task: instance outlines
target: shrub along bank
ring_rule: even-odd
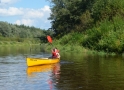
[[[77,32],[72,33],[65,35],[58,40],[53,40],[53,43],[54,45],[59,47],[60,48],[62,47],[62,50],[68,50],[70,48],[71,51],[76,50],[82,48],[86,51],[88,50],[93,51],[108,53],[115,54],[123,54],[124,50],[124,24],[123,26],[124,20],[120,17],[114,17],[113,21],[111,21],[105,20],[100,23],[97,25],[93,27],[93,28],[81,33]],[[61,44],[61,47],[60,46]]]

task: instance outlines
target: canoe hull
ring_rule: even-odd
[[[27,66],[34,66],[38,65],[51,64],[57,63],[61,60],[58,58],[26,58],[27,64]]]

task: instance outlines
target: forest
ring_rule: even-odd
[[[6,22],[0,22],[0,40],[3,41],[10,41],[25,42],[30,41],[33,43],[41,42],[42,43],[46,42],[46,35],[51,35],[53,39],[54,38],[53,42],[60,45],[75,45],[80,46],[86,48],[90,50],[103,51],[103,52],[120,54],[124,53],[124,0],[46,0],[50,2],[50,6],[51,12],[50,17],[47,19],[51,20],[51,28],[47,30],[43,30],[38,28],[21,25],[13,25]]]
[[[59,39],[58,43],[62,45],[68,44],[72,45],[74,44],[79,45],[88,49],[92,50],[115,53],[120,54],[122,54],[124,51],[124,0],[48,0],[51,4],[51,10],[52,12],[49,18],[49,19],[53,21],[51,22],[52,26],[51,28],[53,32],[55,32],[54,36],[58,39]]]
[[[46,37],[47,35],[51,35],[53,32],[50,30],[45,30],[38,28],[32,26],[32,27],[27,26],[23,25],[10,24],[10,23],[0,21],[0,42],[4,42],[6,41],[11,42],[9,41],[13,42],[11,41],[19,42],[23,42],[38,43],[42,43],[46,42]]]

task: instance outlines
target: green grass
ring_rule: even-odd
[[[52,44],[54,45],[46,44],[46,46],[45,50],[50,53],[51,53],[51,49],[55,47],[57,47],[60,51],[60,53],[66,52],[69,53],[74,53],[79,54],[80,53],[85,54],[83,53],[90,55],[88,54],[95,55],[104,56],[109,55],[114,56],[117,54],[113,53],[107,53],[103,51],[98,51],[84,48],[84,47],[77,45],[72,46],[74,45],[67,45],[69,44],[65,45],[55,44],[56,45]]]

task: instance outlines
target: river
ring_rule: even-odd
[[[43,52],[38,48],[30,50],[31,49],[25,48],[25,49],[20,47],[16,48],[11,48],[3,47],[5,48],[0,47],[1,51],[0,52],[0,90],[124,90],[124,57],[120,56],[102,56],[89,54],[83,53],[71,53],[67,52],[61,53],[61,59],[60,63],[49,65],[36,66],[32,67],[27,67],[26,62],[26,57],[48,57],[52,55],[49,53]]]

